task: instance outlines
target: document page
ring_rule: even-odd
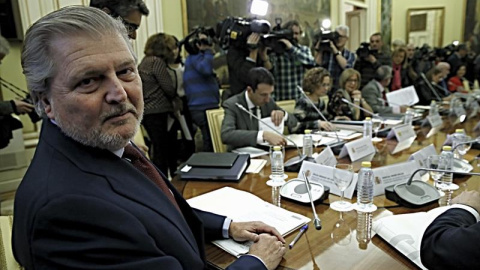
[[[261,221],[269,225],[274,227],[284,236],[299,228],[311,220],[304,216],[273,205],[248,192],[243,191],[228,187],[219,189],[187,200],[191,207],[205,211],[207,211],[226,216],[236,221]],[[236,242],[232,239],[215,240],[212,242],[216,245],[237,257],[248,252],[249,248],[252,243],[240,243]]]
[[[386,94],[386,98],[388,102],[391,106],[411,106],[419,102],[419,99],[415,89],[414,86],[408,86],[410,87],[403,88]]]

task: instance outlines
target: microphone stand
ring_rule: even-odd
[[[422,72],[420,72],[420,75],[430,89],[437,99],[438,101],[442,102],[442,99],[437,92],[433,87],[430,82],[426,77],[424,73]]]
[[[303,173],[303,176],[305,180],[305,184],[307,188],[307,190],[311,205],[314,218],[314,225],[316,229],[317,230],[321,230],[322,226],[321,225],[321,221],[317,214],[313,203],[310,187],[310,183],[306,175],[305,170]]]
[[[382,119],[382,120],[386,120],[385,119],[381,117],[378,113],[373,113],[351,102],[344,98],[342,98],[342,100],[343,102],[348,104],[356,108],[361,110],[370,115],[374,117],[378,117]]]
[[[452,148],[452,152],[454,152],[459,146],[467,144],[480,143],[480,137],[478,137],[474,140],[466,141],[467,142],[462,142],[458,144],[454,147]]]
[[[330,121],[328,121],[324,115],[310,99],[306,94],[303,89],[299,86],[297,84],[297,88],[302,95],[306,98],[307,102],[309,102],[320,116],[321,116],[324,121],[330,123]],[[338,142],[333,145],[337,146],[336,144],[342,142],[339,137],[337,131],[335,127],[334,130],[333,130],[337,140],[337,141]],[[343,143],[342,144],[343,146]]]
[[[306,158],[306,157],[302,152],[296,143],[292,140],[276,130],[276,129],[268,124],[260,118],[248,110],[242,105],[238,103],[235,103],[236,106],[268,127],[283,138],[287,140],[293,144],[297,149],[298,153],[298,157],[295,157],[290,159],[285,162],[284,167],[286,170],[291,171],[297,171],[299,170],[302,163]]]
[[[412,184],[413,177],[417,172],[422,171],[426,171],[431,172],[429,171],[438,172],[449,173],[462,175],[479,176],[480,176],[480,173],[468,172],[464,172],[448,170],[438,169],[422,168],[418,168],[420,169],[415,170],[407,182],[406,185],[409,186]]]

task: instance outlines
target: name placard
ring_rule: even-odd
[[[318,155],[315,159],[316,163],[319,164],[331,167],[335,166],[337,163],[337,161],[335,157],[333,152],[329,146],[327,146],[322,152],[318,154]]]
[[[442,126],[443,122],[442,117],[438,114],[433,114],[435,115],[427,116],[427,118],[428,124],[433,128],[439,127]]]
[[[437,155],[437,153],[434,145],[432,144],[429,145],[414,153],[410,156],[408,160],[410,161],[413,160],[417,160],[419,163],[421,167],[426,167],[427,163],[427,161],[426,163],[428,157],[433,155]]]
[[[342,158],[348,155],[349,156],[351,161],[355,161],[367,156],[375,153],[375,149],[373,145],[370,137],[364,137],[364,138],[349,142],[344,145],[339,155],[339,158]]]
[[[303,179],[303,173],[304,171],[310,181],[315,183],[319,183],[330,188],[330,193],[340,196],[341,192],[335,183],[333,177],[334,167],[327,166],[306,161],[304,161],[300,169],[298,176],[299,179]],[[344,192],[344,197],[350,199],[352,198],[357,182],[357,175],[355,172],[354,174],[352,182],[348,188]]]
[[[387,136],[387,139],[391,139],[394,137],[400,142],[408,139],[413,137],[414,139],[416,136],[416,134],[412,126],[408,124],[404,124],[392,128]]]
[[[415,140],[415,137],[412,137],[408,138],[406,140],[397,142],[397,143],[391,152],[391,154],[395,154],[408,148],[412,145]]]
[[[383,195],[386,187],[397,184],[407,182],[412,173],[417,169],[421,167],[420,166],[417,161],[409,161],[382,167],[376,168],[373,169],[374,179],[375,184],[374,187],[374,196]]]

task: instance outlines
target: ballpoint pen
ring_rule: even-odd
[[[292,249],[295,244],[298,240],[308,228],[308,224],[305,224],[300,230],[299,232],[294,239],[289,245],[289,248]]]

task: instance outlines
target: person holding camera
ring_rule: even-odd
[[[206,114],[206,110],[219,108],[219,88],[217,78],[213,68],[213,58],[214,58],[212,38],[206,34],[206,32],[200,30],[187,40],[190,44],[191,49],[185,63],[185,70],[183,79],[185,91],[188,101],[188,105],[194,124],[200,128],[203,139],[203,152],[212,152],[213,148]]]
[[[293,33],[293,40],[283,39],[278,40],[285,45],[286,51],[282,53],[270,53],[270,60],[273,66],[273,74],[275,78],[275,101],[288,100],[298,100],[301,96],[300,92],[297,90],[297,86],[302,84],[303,77],[307,68],[315,66],[316,63],[309,47],[299,44],[299,38],[303,32],[298,21],[293,20],[286,23],[283,27],[283,29],[290,29]]]
[[[337,37],[333,40],[335,41],[329,40],[328,45],[325,49],[321,46],[322,41],[318,41],[315,45],[315,49],[316,53],[315,59],[317,63],[321,63],[321,66],[327,69],[331,75],[332,81],[332,89],[338,89],[339,85],[339,79],[340,75],[345,69],[353,67],[355,62],[356,58],[354,53],[345,48],[349,35],[349,27],[345,25],[340,25],[335,28],[335,33],[337,33]]]
[[[360,83],[360,87],[364,87],[368,82],[374,78],[375,72],[381,65],[385,65],[392,66],[391,57],[390,53],[382,51],[383,43],[381,34],[377,32],[371,35],[367,54],[363,54],[356,52],[359,56],[353,68],[358,71],[362,74],[362,79]]]

